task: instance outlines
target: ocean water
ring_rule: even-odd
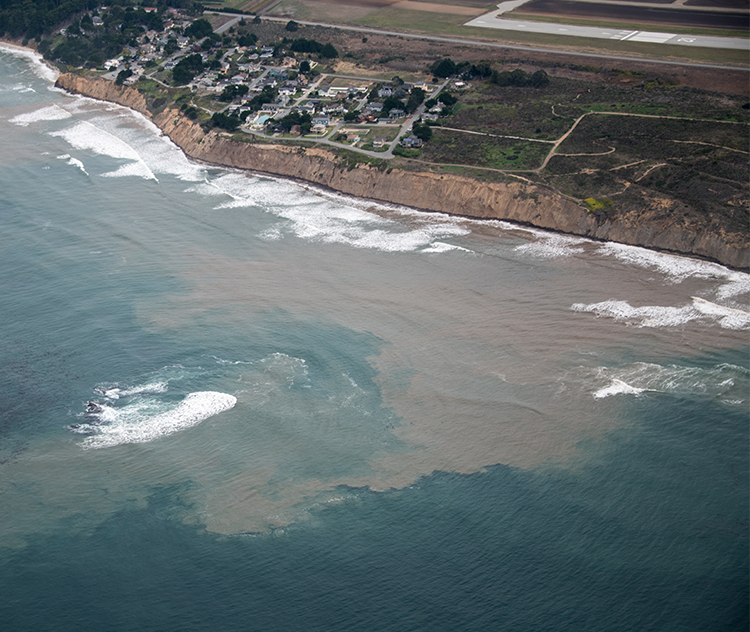
[[[0,620],[5,630],[431,630],[670,631],[748,629],[748,404],[750,396],[750,276],[716,264],[492,222],[433,215],[343,197],[286,181],[191,163],[144,118],[123,108],[54,90],[53,75],[32,56],[0,48]]]

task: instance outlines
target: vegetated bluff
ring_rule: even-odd
[[[67,73],[59,76],[55,85],[70,92],[127,106],[151,118],[158,127],[189,156],[208,163],[297,179],[357,197],[413,207],[419,209],[475,218],[507,220],[571,234],[707,258],[735,268],[750,268],[750,246],[747,232],[729,232],[706,221],[704,226],[682,226],[667,218],[631,214],[613,219],[590,211],[559,194],[546,188],[521,182],[487,183],[456,175],[409,171],[397,168],[382,170],[365,163],[353,166],[328,150],[312,148],[302,149],[296,146],[241,142],[215,130],[207,131],[172,107],[153,115],[149,110],[146,97],[135,89],[116,85],[109,81]]]

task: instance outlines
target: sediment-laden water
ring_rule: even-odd
[[[715,630],[748,629],[748,440],[750,276],[711,263],[515,227],[379,206],[278,180],[193,164],[149,122],[126,109],[55,91],[50,73],[31,56],[2,49],[0,56],[0,537],[1,619],[10,630]]]

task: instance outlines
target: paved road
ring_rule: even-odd
[[[233,19],[218,27],[215,31],[218,35],[222,33],[230,28],[241,20],[243,16],[240,16]],[[225,15],[227,14],[222,14]]]
[[[318,22],[295,20],[299,24],[314,26],[319,26],[367,34],[396,36],[405,38],[465,45],[540,53],[551,53],[557,55],[621,61],[690,67],[707,68],[726,70],[750,70],[743,67],[722,65],[669,61],[658,59],[590,53],[522,46],[518,46],[478,40],[422,35],[360,27],[356,27]],[[283,18],[278,18],[262,17],[263,20],[274,21],[285,23],[290,20]],[[218,13],[215,11],[206,11],[207,14]],[[235,17],[235,14],[223,14]]]
[[[741,50],[750,51],[750,39],[691,35],[682,35],[673,33],[625,30],[610,28],[591,27],[531,21],[525,21],[497,18],[498,11],[494,11],[466,22],[463,26],[469,26],[521,32],[528,32],[570,36],[591,39],[608,39],[612,40],[666,44],[683,46]]]

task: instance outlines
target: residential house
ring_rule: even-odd
[[[409,136],[411,137],[406,137],[401,140],[401,146],[405,148],[421,148],[423,144],[422,140],[414,136]]]

